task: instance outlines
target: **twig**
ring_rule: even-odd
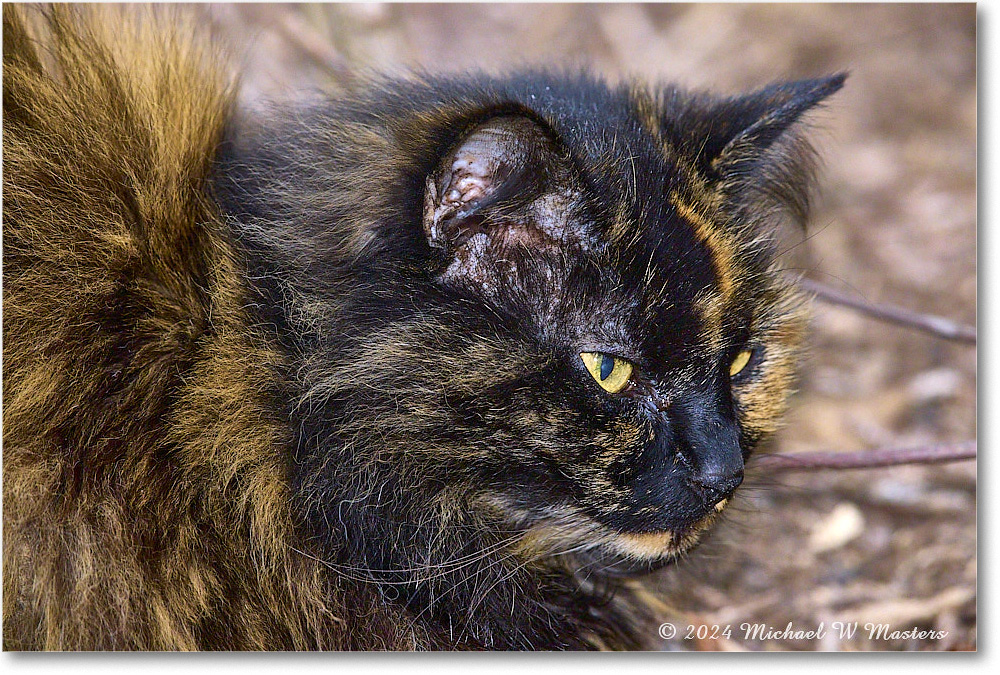
[[[862,298],[846,294],[818,281],[803,278],[798,282],[801,287],[813,293],[822,301],[851,308],[874,318],[917,329],[947,339],[973,344],[977,342],[977,329],[942,317],[922,313],[888,304],[870,302]]]
[[[906,448],[884,447],[867,450],[848,452],[806,452],[790,454],[775,454],[763,455],[756,460],[755,465],[770,472],[783,472],[805,470],[874,468],[910,464],[926,464],[975,459],[977,455],[977,440],[952,443],[944,443]]]
[[[343,85],[351,80],[351,70],[346,61],[330,42],[320,35],[301,17],[284,8],[272,12],[273,22],[272,26],[285,39],[300,49],[316,64],[327,71],[335,80],[338,84]]]

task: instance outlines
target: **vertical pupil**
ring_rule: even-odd
[[[602,355],[602,359],[600,371],[600,379],[603,381],[607,379],[611,374],[614,368],[614,359],[606,355]]]

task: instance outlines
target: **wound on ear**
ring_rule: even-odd
[[[504,263],[518,251],[527,255],[568,247],[585,248],[583,228],[576,221],[575,214],[580,195],[568,162],[539,124],[525,117],[507,116],[493,119],[472,130],[441,162],[437,171],[425,180],[423,227],[429,246],[447,252],[450,264],[441,278],[446,281],[464,279],[483,285],[500,281],[497,277],[504,274]]]

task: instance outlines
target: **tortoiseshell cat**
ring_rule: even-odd
[[[610,87],[590,75],[529,72],[498,79],[476,76],[383,81],[343,98],[247,120],[235,114],[225,68],[191,41],[121,27],[114,15],[55,8],[39,24],[48,51],[41,55],[19,8],[7,5],[4,15],[4,643],[6,649],[518,649],[643,648],[656,645],[656,616],[632,578],[664,565],[694,546],[728,503],[756,444],[777,426],[804,323],[800,297],[773,269],[772,231],[783,218],[805,219],[810,153],[800,134],[799,118],[842,85],[843,76],[779,84],[733,99],[636,84]]]

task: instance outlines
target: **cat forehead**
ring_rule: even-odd
[[[742,233],[733,229],[717,196],[667,141],[662,142],[645,131],[636,134],[639,111],[633,111],[632,124],[623,127],[634,133],[616,136],[614,128],[605,128],[601,151],[593,153],[583,166],[592,198],[601,206],[601,230],[604,245],[600,248],[600,264],[612,273],[606,277],[604,293],[610,296],[624,319],[635,324],[634,333],[665,342],[693,340],[693,333],[720,332],[725,315],[732,313],[750,268]]]
[[[662,343],[689,342],[700,338],[720,345],[726,324],[745,324],[754,307],[746,280],[768,273],[769,251],[751,230],[734,226],[733,217],[718,189],[699,168],[673,127],[679,124],[697,125],[697,120],[675,118],[670,101],[681,94],[630,86],[612,93],[619,106],[610,123],[581,142],[586,151],[582,156],[589,185],[606,209],[604,235],[608,243],[608,263],[620,274],[621,286],[640,296],[631,311],[640,322],[639,332]]]
[[[596,282],[568,285],[562,297],[564,306],[572,309],[567,318],[582,340],[592,340],[594,349],[609,349],[618,355],[630,358],[650,357],[667,361],[685,361],[694,354],[690,349],[697,347],[696,351],[710,353],[722,347],[734,327],[745,325],[752,306],[747,304],[740,308],[738,302],[722,293],[703,257],[693,256],[649,265],[649,259],[629,262],[604,263],[607,267]]]
[[[743,272],[740,264],[747,243],[745,233],[733,227],[720,195],[703,173],[698,171],[674,128],[681,124],[697,124],[697,120],[678,119],[670,101],[686,95],[674,90],[650,90],[640,84],[610,88],[588,80],[552,85],[535,85],[546,93],[528,97],[565,144],[583,171],[590,198],[595,202],[603,238],[610,251],[609,259],[629,282],[648,291],[648,302],[656,304],[692,301],[697,294],[717,286],[722,295],[730,295]]]

